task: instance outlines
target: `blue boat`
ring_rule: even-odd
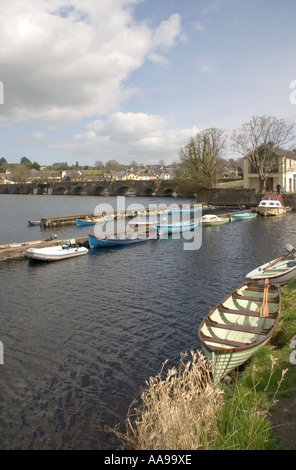
[[[231,217],[231,221],[243,220],[252,219],[258,216],[256,212],[242,212],[240,213],[231,214],[230,219]]]
[[[167,234],[178,233],[191,230],[192,229],[198,225],[200,224],[199,220],[187,221],[169,224],[168,223],[164,224],[157,224],[157,229],[159,234]]]
[[[118,235],[114,234],[97,237],[91,234],[88,235],[89,247],[92,248],[96,248],[118,246],[125,246],[136,243],[149,241],[150,240],[155,240],[158,236],[155,230],[152,234],[146,233],[134,233],[130,234],[126,233],[120,234]]]
[[[76,219],[76,221],[77,227],[88,226],[90,226],[103,223],[110,222],[113,220],[113,216],[106,216],[102,217],[96,217],[81,219]]]

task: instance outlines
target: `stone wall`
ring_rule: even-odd
[[[258,192],[254,189],[246,189],[224,188],[219,189],[212,189],[199,191],[197,194],[197,202],[203,203],[203,202],[215,205],[224,205],[228,206],[235,205],[244,205],[249,208],[250,207],[256,207],[259,203],[263,196],[263,194]],[[296,193],[284,193],[283,196],[284,202],[286,206],[291,206],[293,210],[296,210]]]

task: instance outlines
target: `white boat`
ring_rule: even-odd
[[[262,199],[257,207],[257,211],[260,215],[265,216],[277,216],[282,215],[286,213],[286,211],[290,209],[289,207],[285,207],[282,195],[276,194],[266,194]]]
[[[73,246],[73,243],[66,243],[57,246],[53,246],[42,248],[29,248],[26,252],[26,256],[30,259],[40,261],[57,261],[79,256],[87,254],[89,250],[87,248],[79,246]]]
[[[263,264],[255,269],[251,271],[246,275],[246,279],[255,281],[267,279],[274,283],[281,285],[284,285],[288,283],[296,277],[296,251],[291,245],[287,244],[286,247],[288,253],[278,258]]]
[[[230,219],[227,215],[227,217],[220,217],[214,214],[209,214],[202,216],[201,221],[202,226],[218,226],[223,225],[229,223]]]

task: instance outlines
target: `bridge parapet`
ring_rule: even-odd
[[[76,182],[33,183],[15,184],[0,184],[0,194],[26,194],[79,195],[102,196],[106,195],[113,196],[124,196],[128,195],[143,196],[158,196],[158,197],[178,195],[177,183],[173,180],[166,181],[158,180],[141,181],[127,180],[119,180],[117,181]]]

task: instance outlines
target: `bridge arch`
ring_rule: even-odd
[[[126,195],[126,194],[130,189],[130,187],[126,185],[121,185],[123,186],[120,186],[116,189],[115,194],[117,196],[122,196]]]
[[[92,195],[96,196],[100,196],[103,195],[104,191],[105,191],[105,187],[103,186],[96,186],[92,192]]]
[[[72,189],[71,194],[74,195],[81,195],[85,194],[85,188],[83,186],[79,186],[79,185],[73,188],[75,189]]]
[[[163,196],[166,197],[171,197],[176,196],[176,194],[175,189],[171,188],[167,188],[163,190]]]
[[[146,197],[147,196],[154,196],[155,192],[156,191],[152,188],[147,187],[146,189],[145,187],[142,191],[142,194],[140,194]]]
[[[58,195],[65,195],[66,191],[66,187],[64,186],[57,186],[59,187],[55,187],[54,190],[53,194]]]

